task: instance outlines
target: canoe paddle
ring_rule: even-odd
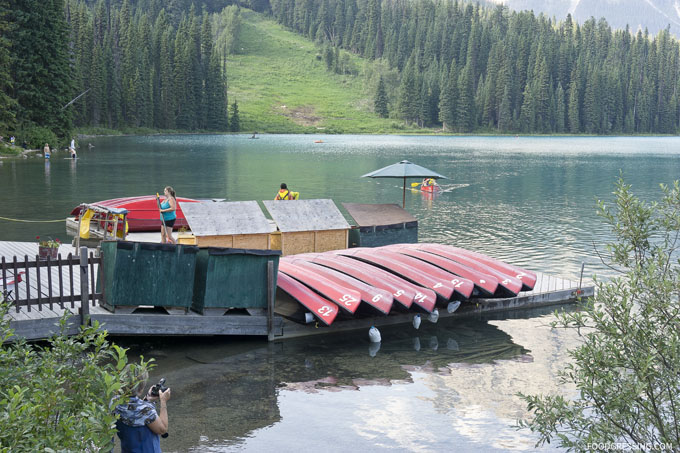
[[[421,184],[423,183],[417,182],[413,182],[415,183],[411,183],[412,188],[413,187],[416,187]]]
[[[166,226],[163,214],[161,211],[161,206],[159,193],[157,193],[157,203],[159,210],[163,227],[164,228],[163,232],[167,234],[166,231]],[[163,239],[163,235],[162,234],[161,239]]]

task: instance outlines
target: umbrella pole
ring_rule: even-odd
[[[405,191],[406,177],[404,177],[403,180],[403,203],[402,208],[406,209],[405,208]]]

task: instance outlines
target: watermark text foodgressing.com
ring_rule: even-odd
[[[587,443],[585,446],[587,450],[594,451],[636,451],[647,452],[672,451],[672,444],[668,443],[652,443],[632,444],[624,443],[604,442]]]

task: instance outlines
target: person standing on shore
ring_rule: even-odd
[[[47,143],[46,142],[43,150],[45,159],[49,159],[51,155],[50,150],[49,144]]]
[[[176,244],[175,240],[172,236],[172,232],[176,219],[176,214],[177,204],[175,192],[171,186],[167,186],[164,190],[165,199],[160,205],[160,212],[163,221],[161,227],[161,243],[169,243]]]

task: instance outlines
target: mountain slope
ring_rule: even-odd
[[[558,20],[564,19],[569,12],[577,22],[582,23],[592,17],[599,19],[604,17],[613,28],[624,29],[628,24],[633,32],[647,28],[651,34],[655,35],[670,25],[671,32],[676,36],[680,36],[680,0],[675,0],[488,0],[492,3],[502,3],[514,10],[533,10],[536,14],[543,13]]]
[[[238,42],[238,54],[229,56],[227,63],[228,91],[229,103],[238,102],[240,119],[243,131],[340,133],[365,133],[394,132],[402,127],[403,122],[380,118],[372,112],[374,87],[364,87],[364,77],[335,74],[327,70],[323,59],[317,57],[318,51],[314,43],[292,32],[286,31],[282,26],[250,10],[242,9],[242,24]],[[358,70],[369,64],[350,54],[346,56]]]

